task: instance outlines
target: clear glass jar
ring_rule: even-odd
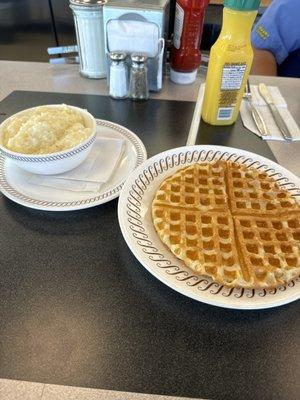
[[[83,77],[98,79],[106,77],[106,62],[104,42],[103,13],[103,6],[106,2],[106,0],[70,0],[70,7],[73,12],[79,56],[80,66],[80,73]]]
[[[145,55],[132,53],[131,58],[131,62],[132,62],[130,72],[129,96],[132,100],[147,100],[149,97],[148,81],[147,72],[147,64],[146,66],[147,58]]]
[[[109,54],[110,60],[110,70],[109,89],[109,93],[112,98],[119,99],[125,99],[128,95],[128,79],[127,66],[125,61],[126,59],[126,54],[122,52],[113,52]]]

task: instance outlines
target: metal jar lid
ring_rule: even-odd
[[[147,60],[147,56],[143,54],[139,53],[133,53],[131,56],[132,63],[133,62],[139,64],[145,63]]]
[[[70,5],[73,6],[85,7],[94,8],[102,7],[103,5],[107,3],[107,0],[70,0]]]
[[[109,56],[112,61],[121,62],[119,61],[124,61],[126,58],[126,53],[122,52],[113,52],[109,53]]]

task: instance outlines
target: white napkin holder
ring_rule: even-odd
[[[167,25],[169,9],[169,0],[143,1],[123,2],[123,0],[110,0],[103,8],[103,18],[105,34],[105,48],[107,59],[107,74],[109,77],[109,59],[108,54],[112,51],[121,51],[128,54],[128,65],[130,56],[134,52],[140,52],[145,54],[149,57],[147,62],[148,70],[148,82],[150,91],[160,91],[162,88],[163,66],[165,43],[164,39],[167,34]]]

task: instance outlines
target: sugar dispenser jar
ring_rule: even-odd
[[[73,12],[78,48],[80,64],[80,74],[85,77],[97,79],[106,77],[106,59],[104,45],[103,9],[103,6],[106,2],[106,0],[70,0],[70,7]]]

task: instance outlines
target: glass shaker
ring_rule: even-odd
[[[85,77],[97,79],[106,77],[106,60],[104,42],[103,11],[103,6],[107,0],[70,0],[70,7],[73,12],[79,56],[80,66],[80,74]]]
[[[131,61],[132,63],[130,73],[130,78],[129,97],[133,100],[147,100],[149,97],[148,83],[147,72],[147,65],[146,67],[147,57],[141,54],[133,53],[131,56]]]
[[[118,99],[122,99],[128,97],[128,87],[127,70],[127,66],[125,62],[126,58],[126,54],[122,52],[112,52],[109,54],[110,60],[110,70],[109,89],[109,93],[112,98]]]

